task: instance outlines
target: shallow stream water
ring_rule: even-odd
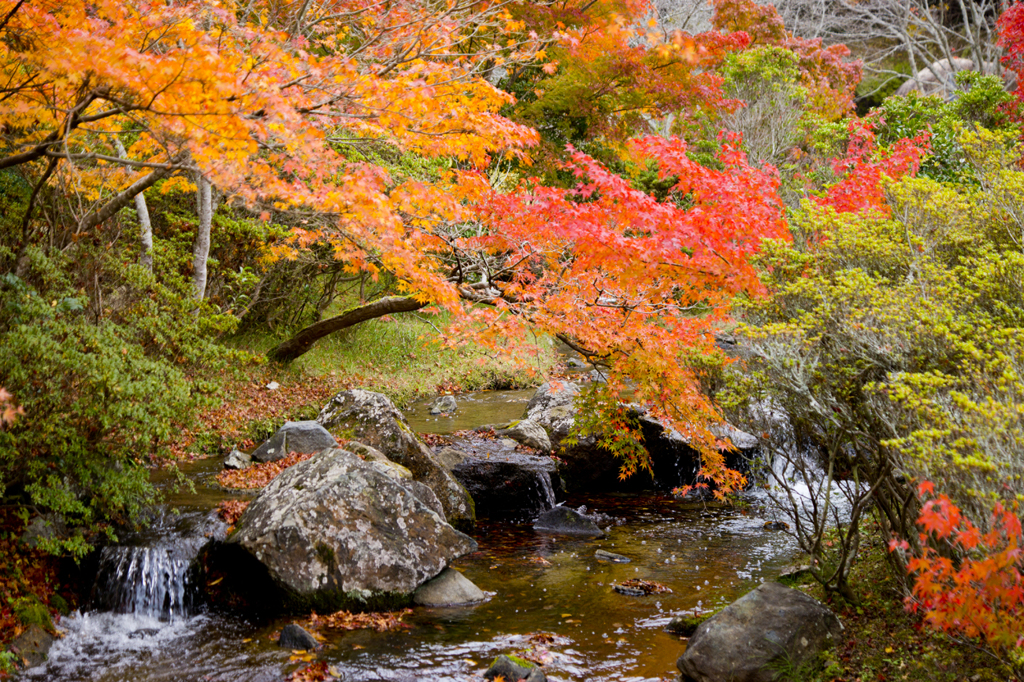
[[[663,629],[673,615],[716,608],[740,596],[793,561],[795,549],[787,534],[767,530],[756,494],[745,508],[714,508],[654,493],[571,497],[565,503],[604,515],[607,537],[583,540],[540,534],[527,524],[481,522],[473,533],[480,549],[452,564],[491,597],[475,607],[416,609],[405,620],[410,627],[390,632],[323,632],[328,639],[317,657],[329,663],[342,680],[477,680],[496,654],[531,652],[544,661],[548,679],[628,681],[678,679],[675,663],[686,643]],[[275,633],[292,618],[253,623],[233,614],[210,613],[160,620],[152,616],[93,611],[63,619],[59,626],[67,632],[51,651],[49,663],[26,674],[29,680],[90,680],[115,682],[279,680],[306,663],[289,660],[291,652],[277,648]],[[208,460],[187,465],[184,472],[195,481],[199,495],[177,494],[170,499],[191,527],[204,527],[213,505],[226,495],[205,485],[221,462]],[[519,407],[511,416],[497,416],[493,406],[502,396],[484,395],[477,400],[491,403],[483,420],[478,413],[468,425],[440,421],[420,423],[415,411],[411,420],[418,431],[444,432],[520,417],[526,402],[516,391],[504,400]],[[632,578],[654,580],[672,589],[671,593],[632,598],[613,591],[611,584]],[[629,564],[602,563],[593,557],[598,548],[630,557]]]

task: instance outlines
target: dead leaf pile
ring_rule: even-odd
[[[612,584],[613,589],[617,592],[631,596],[644,596],[652,594],[669,593],[673,591],[664,585],[653,581],[644,580],[639,578],[633,578],[617,584]]]
[[[224,487],[235,489],[257,489],[262,488],[269,484],[273,479],[287,468],[310,458],[314,453],[290,453],[286,458],[272,462],[253,465],[245,469],[235,470],[225,470],[219,473],[216,477],[217,482]]]
[[[340,611],[323,617],[313,612],[308,621],[302,626],[317,629],[330,629],[345,630],[372,629],[378,632],[383,632],[402,627],[411,627],[402,621],[405,616],[412,613],[412,609],[405,609],[400,611],[392,612],[353,613],[346,611]]]

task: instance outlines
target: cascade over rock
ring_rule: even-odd
[[[342,391],[332,398],[319,414],[317,421],[332,433],[343,434],[381,452],[387,458],[407,468],[416,480],[431,488],[441,503],[449,523],[458,528],[469,529],[475,522],[475,511],[472,497],[452,473],[412,431],[403,416],[385,395],[360,389]]]
[[[368,606],[404,602],[419,585],[439,574],[452,559],[477,549],[475,540],[457,531],[418,497],[411,485],[379,462],[365,461],[347,450],[328,449],[286,470],[273,480],[247,508],[226,544],[249,555],[265,568],[268,576],[281,591],[286,606]]]

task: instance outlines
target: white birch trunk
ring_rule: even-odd
[[[138,193],[134,199],[140,226],[139,236],[141,251],[139,263],[152,273],[153,267],[153,258],[152,254],[153,244],[152,228],[146,200],[143,193]],[[119,158],[128,159],[126,150],[119,138],[115,137],[114,142]]]
[[[213,211],[212,186],[206,178],[200,175],[197,182],[197,197],[199,220],[198,230],[193,251],[193,282],[196,299],[200,301],[204,299],[207,285],[207,263],[210,246],[210,235]]]

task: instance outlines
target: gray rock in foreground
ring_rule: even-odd
[[[559,506],[540,515],[534,523],[535,530],[549,533],[595,537],[604,535],[603,531],[589,518],[570,508]]]
[[[264,463],[276,461],[282,459],[292,452],[305,453],[317,452],[329,447],[336,447],[338,444],[334,437],[320,424],[315,421],[309,421],[287,422],[269,439],[250,454],[253,460]]]
[[[486,599],[486,594],[460,572],[449,567],[439,575],[420,586],[413,595],[413,603],[423,606],[450,606],[468,604],[480,602]]]
[[[834,614],[821,604],[804,593],[773,582],[763,584],[700,625],[691,637],[687,650],[676,662],[684,681],[701,682],[771,682],[778,677],[778,666],[785,665],[797,669],[827,649],[836,646],[842,635],[842,625]]]
[[[317,421],[330,431],[347,433],[355,440],[379,451],[390,460],[408,468],[415,479],[431,488],[441,503],[449,523],[458,528],[469,529],[475,522],[475,512],[472,498],[463,486],[412,431],[403,416],[385,395],[360,389],[342,391],[332,398],[322,410]]]
[[[261,564],[292,605],[398,602],[405,600],[419,585],[440,573],[452,559],[477,549],[476,541],[451,527],[419,497],[409,484],[393,477],[384,464],[366,461],[343,449],[328,449],[284,471],[268,485],[244,512],[227,544],[239,548]]]

